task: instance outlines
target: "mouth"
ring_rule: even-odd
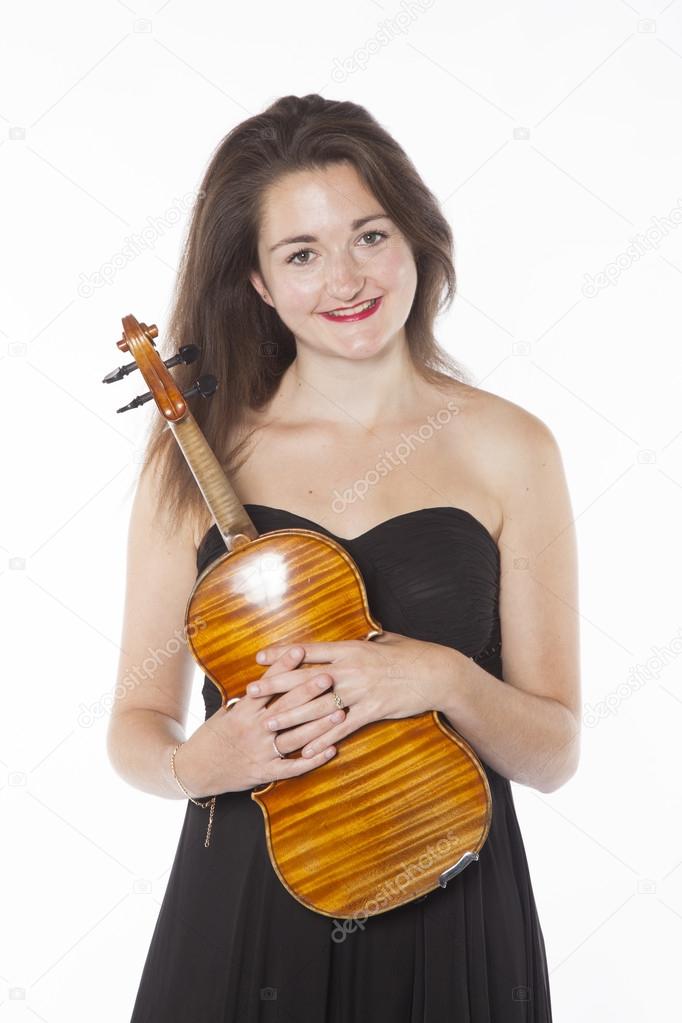
[[[383,298],[380,296],[346,309],[341,309],[320,313],[324,318],[338,322],[354,322],[371,316],[379,307]]]

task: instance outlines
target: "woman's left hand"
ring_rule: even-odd
[[[320,672],[332,677],[332,691],[339,695],[346,711],[345,721],[325,734],[323,742],[330,745],[372,721],[413,716],[438,708],[439,696],[448,672],[452,672],[451,649],[438,644],[415,640],[396,633],[385,631],[373,640],[357,640],[323,643],[296,642],[306,652],[301,664],[320,664]],[[276,695],[287,691],[293,684],[290,675],[287,681],[284,674],[274,674],[247,686],[246,693],[252,696]],[[305,723],[306,706],[291,708],[278,714],[274,704],[272,717],[266,719],[266,726],[272,731],[280,731]],[[270,664],[292,644],[281,644],[264,648],[258,658],[260,664]],[[318,749],[314,740],[301,751],[303,756],[314,755]]]

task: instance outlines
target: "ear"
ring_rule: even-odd
[[[267,289],[260,274],[256,271],[252,271],[249,276],[249,278],[254,288],[262,299],[270,304],[271,304],[269,297],[263,297],[268,295]]]

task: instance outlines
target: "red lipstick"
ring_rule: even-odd
[[[366,319],[377,311],[382,301],[382,296],[372,300],[373,304],[359,313],[339,313],[339,315],[334,315],[333,313],[325,312],[319,314],[329,321],[337,323],[344,323],[355,322]],[[359,308],[366,303],[358,303]]]

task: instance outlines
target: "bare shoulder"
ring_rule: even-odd
[[[529,485],[531,475],[553,468],[555,473],[561,465],[561,456],[557,440],[551,429],[541,418],[513,401],[481,388],[460,385],[459,395],[462,399],[462,410],[469,422],[471,433],[475,436],[478,455],[484,455],[489,472],[490,485],[502,507],[523,486]]]
[[[466,475],[474,481],[479,495],[481,513],[485,510],[489,521],[500,523],[493,535],[499,537],[519,517],[524,502],[527,507],[547,499],[547,491],[553,488],[558,499],[566,493],[559,447],[553,432],[542,419],[518,404],[483,388],[452,380],[440,392],[453,412],[449,434],[450,454],[460,479]]]
[[[549,429],[541,419],[522,406],[500,395],[482,388],[456,382],[456,386],[452,391],[453,397],[462,401],[463,409],[475,415],[481,427],[494,430],[501,427],[524,431]]]

